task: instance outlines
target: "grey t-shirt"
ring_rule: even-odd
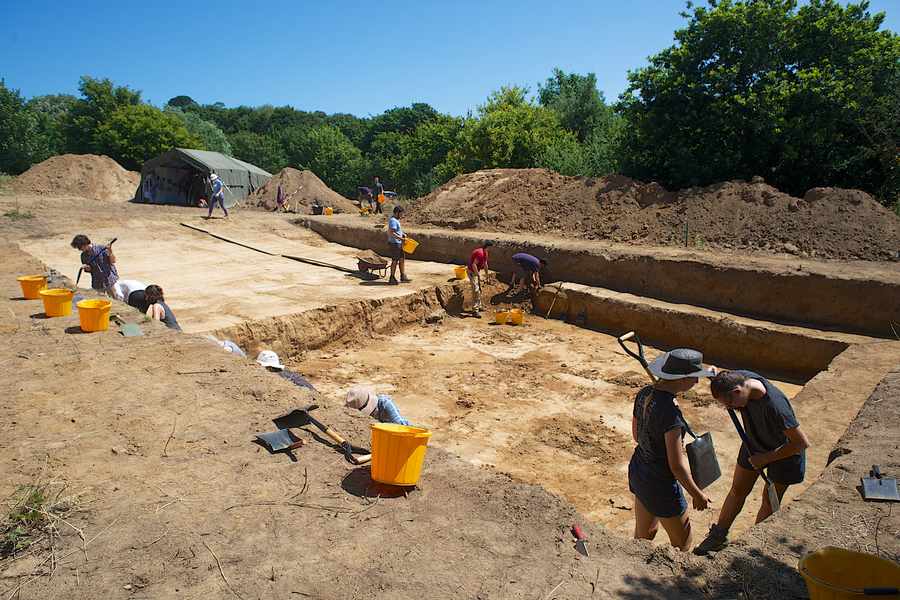
[[[758,400],[750,400],[746,407],[737,410],[741,415],[745,430],[752,446],[749,450],[751,454],[772,451],[782,446],[788,442],[785,430],[798,427],[799,423],[791,405],[785,394],[765,378],[755,372],[744,370],[737,370],[736,372],[748,378],[755,379],[764,385],[767,394]]]

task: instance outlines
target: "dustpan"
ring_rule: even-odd
[[[268,432],[256,434],[256,438],[267,448],[272,452],[278,452],[284,450],[292,450],[298,448],[303,445],[305,441],[296,437],[287,429],[281,429],[274,432]]]
[[[867,501],[887,501],[900,502],[900,494],[898,490],[896,478],[885,478],[881,473],[878,465],[873,465],[868,477],[861,478],[863,499]]]

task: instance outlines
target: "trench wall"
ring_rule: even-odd
[[[686,347],[701,349],[706,360],[727,368],[751,368],[778,379],[803,383],[827,368],[833,359],[853,344],[867,344],[881,340],[858,335],[822,331],[734,316],[712,310],[651,300],[629,294],[574,284],[563,284],[563,289],[554,302],[556,286],[547,286],[536,296],[535,309],[542,316],[553,306],[551,317],[564,318],[570,322],[618,336],[627,331],[638,331],[644,342],[663,349]]]
[[[861,266],[855,274],[837,277],[813,261],[763,260],[720,255],[708,256],[668,249],[644,249],[585,242],[556,241],[548,242],[529,241],[526,235],[489,234],[438,230],[409,229],[409,233],[421,243],[413,258],[439,262],[462,264],[469,251],[488,236],[497,244],[491,251],[491,267],[504,274],[513,271],[512,254],[524,251],[546,258],[550,263],[546,278],[550,281],[568,281],[678,303],[684,303],[777,322],[802,324],[893,339],[891,324],[900,325],[900,268]],[[299,222],[332,242],[386,254],[386,230],[365,219],[336,217],[306,217]]]

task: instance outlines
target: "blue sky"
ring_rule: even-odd
[[[0,0],[0,77],[27,97],[51,93],[76,93],[80,75],[104,77],[142,91],[144,98],[160,106],[174,95],[187,94],[202,103],[293,105],[298,109],[371,115],[416,101],[427,102],[441,111],[459,115],[483,102],[490,92],[505,84],[527,85],[533,90],[557,66],[568,72],[596,72],[600,88],[611,101],[625,88],[627,71],[644,65],[648,56],[673,43],[673,31],[682,25],[683,0],[600,0],[430,1],[386,2],[280,0],[252,3],[223,0],[216,2],[120,2],[88,0],[59,2]],[[887,11],[886,27],[900,32],[900,0],[871,0],[872,11]]]

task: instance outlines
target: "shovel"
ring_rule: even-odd
[[[256,438],[268,448],[270,452],[289,451],[299,448],[305,444],[305,440],[296,438],[288,429],[281,429],[274,432],[268,432],[256,434]]]
[[[309,414],[319,406],[314,404],[305,409],[296,409],[289,413],[273,420],[276,426],[282,429],[288,428],[301,427],[312,424],[327,436],[340,448],[348,462],[355,465],[362,465],[371,461],[371,453],[366,449],[356,447],[346,440],[336,431],[326,426]]]
[[[77,274],[75,287],[77,288],[80,281],[80,279],[84,271],[84,267],[80,267]]]
[[[650,379],[651,383],[656,383],[656,378],[649,369],[649,365],[645,357],[642,343],[638,335],[633,330],[617,338],[618,343],[627,354],[639,362],[647,374]],[[626,346],[625,342],[633,339],[637,347],[637,353]]]
[[[898,490],[897,482],[895,478],[884,478],[878,465],[873,465],[870,471],[870,476],[861,478],[863,499],[867,501],[877,501],[900,502],[900,494]]]
[[[780,500],[774,485],[763,470],[759,469],[755,469],[764,480],[768,497],[773,513],[780,510]],[[733,409],[728,408],[729,415],[743,443],[746,447],[748,451],[751,451],[751,444],[745,431]]]

